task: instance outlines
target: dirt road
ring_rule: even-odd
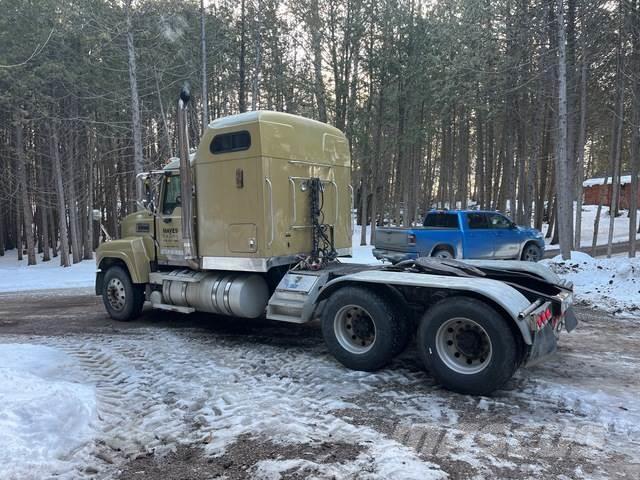
[[[291,478],[444,478],[573,478],[638,478],[640,474],[640,336],[637,319],[616,319],[593,311],[579,310],[579,330],[563,336],[559,353],[543,365],[519,371],[505,389],[490,397],[469,397],[443,391],[423,370],[412,347],[379,374],[348,372],[328,357],[317,325],[282,325],[275,323],[153,311],[132,323],[115,323],[106,316],[100,300],[89,291],[24,294],[0,294],[0,343],[36,343],[58,348],[77,358],[97,390],[101,430],[89,459],[70,458],[75,477],[128,479]]]

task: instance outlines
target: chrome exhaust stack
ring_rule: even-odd
[[[190,92],[187,84],[182,88],[178,102],[178,141],[179,145],[181,194],[182,222],[182,232],[184,257],[189,267],[195,270],[199,269],[199,264],[196,247],[194,231],[193,208],[193,187],[192,172],[189,155],[188,127],[187,120],[187,109],[190,98]]]

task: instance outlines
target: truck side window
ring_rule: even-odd
[[[162,214],[168,215],[172,214],[175,208],[179,207],[181,202],[180,191],[180,175],[173,175],[166,177],[163,199],[162,210]]]
[[[509,219],[502,215],[496,213],[492,214],[488,214],[489,220],[489,228],[494,229],[508,229],[512,227],[512,223]]]
[[[429,213],[425,218],[422,226],[429,227],[442,228],[455,229],[459,228],[458,222],[458,218],[457,214],[441,213]]]
[[[235,152],[249,149],[251,144],[251,138],[248,131],[242,131],[238,132],[234,132],[225,134],[216,135],[211,142],[210,149],[211,153],[216,154],[231,152]]]
[[[488,225],[486,214],[482,213],[467,213],[467,220],[469,229],[485,229],[489,228]]]

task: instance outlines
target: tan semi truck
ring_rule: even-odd
[[[171,160],[162,170],[144,173],[137,179],[144,184],[145,198],[139,199],[140,210],[126,217],[121,224],[122,238],[102,243],[97,252],[96,294],[102,296],[108,314],[116,320],[126,321],[137,317],[145,306],[184,313],[199,311],[242,318],[264,317],[276,321],[302,323],[319,319],[327,348],[345,367],[372,372],[385,366],[415,337],[419,354],[428,370],[446,388],[463,393],[487,394],[504,385],[520,365],[535,363],[555,351],[560,330],[570,331],[578,324],[571,308],[573,287],[539,264],[504,261],[462,261],[422,258],[388,266],[361,265],[339,261],[351,253],[352,230],[349,144],[343,133],[329,125],[285,113],[256,111],[218,119],[208,126],[195,153],[190,154],[187,139],[186,112],[188,97],[183,91],[179,104],[179,132],[180,158]]]

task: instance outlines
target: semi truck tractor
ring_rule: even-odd
[[[254,111],[218,119],[208,125],[194,153],[189,150],[186,117],[189,96],[183,90],[178,105],[179,155],[163,168],[138,175],[143,198],[138,199],[139,210],[125,217],[121,224],[121,238],[102,242],[97,251],[96,295],[101,295],[108,314],[115,320],[128,321],[140,316],[144,306],[187,314],[197,311],[243,319],[261,317],[280,322],[299,323],[319,321],[327,350],[346,368],[372,372],[386,366],[415,339],[417,350],[428,372],[447,389],[466,394],[488,394],[504,385],[517,369],[549,357],[556,349],[561,330],[572,331],[578,323],[571,307],[573,299],[572,286],[543,266],[528,262],[487,260],[465,261],[443,258],[415,258],[389,265],[368,265],[342,262],[350,255],[352,243],[350,149],[344,133],[326,124],[286,113]]]

